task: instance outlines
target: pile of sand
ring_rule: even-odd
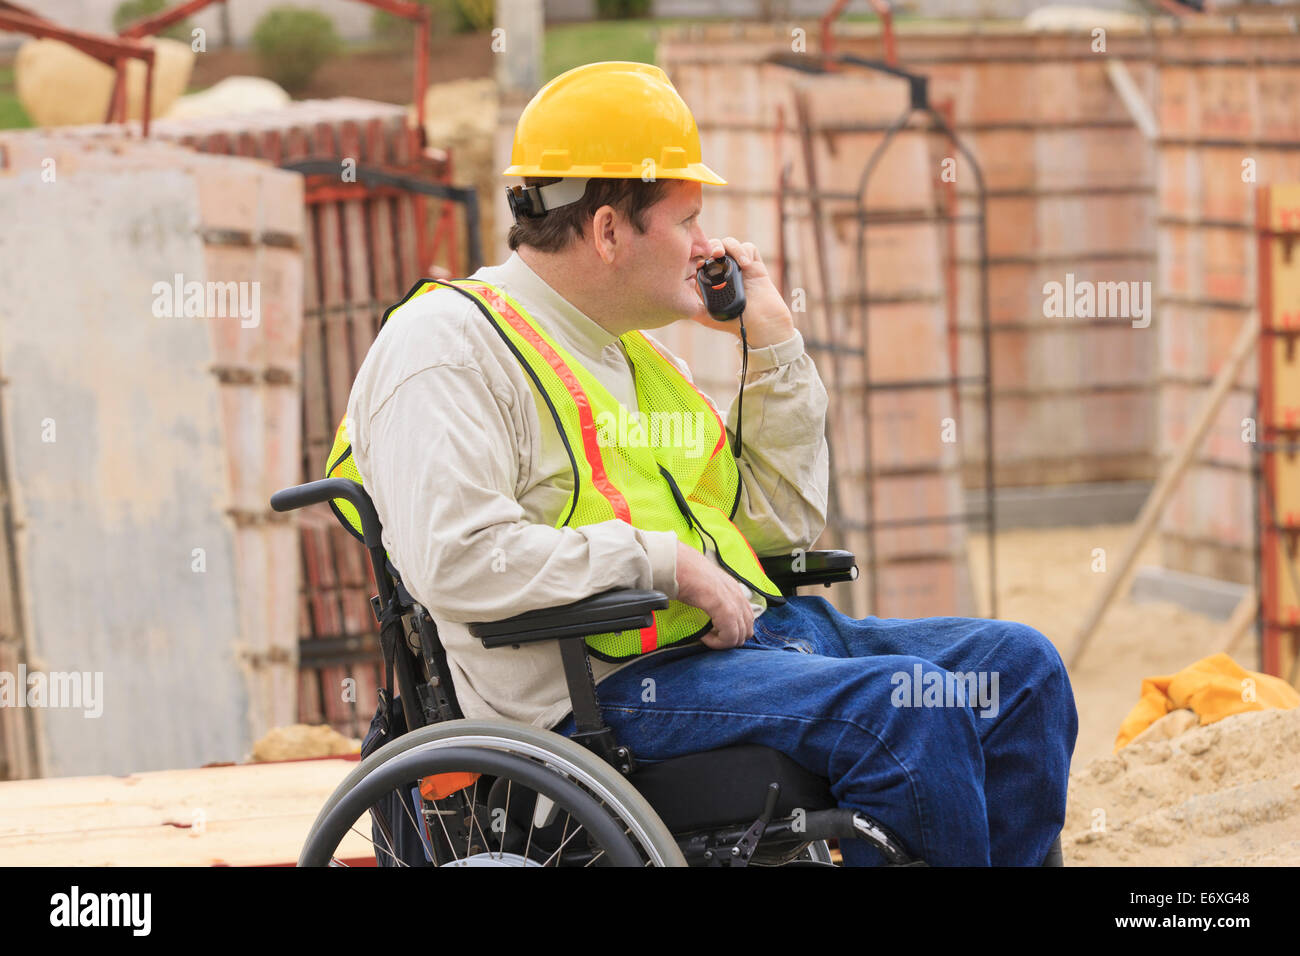
[[[1062,838],[1066,865],[1261,865],[1300,866],[1300,712],[1299,708],[1238,714],[1201,727],[1185,712],[1173,711],[1120,752],[1076,766],[1070,777],[1066,822]]]
[[[316,757],[346,755],[360,752],[360,742],[344,736],[327,725],[316,725],[295,724],[272,729],[254,745],[251,760],[255,762],[267,762]]]

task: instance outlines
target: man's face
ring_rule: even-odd
[[[626,286],[629,316],[635,314],[640,328],[659,328],[680,320],[687,319],[699,312],[702,305],[695,281],[695,275],[699,265],[709,255],[709,242],[699,222],[702,205],[702,185],[696,181],[670,180],[667,196],[645,211],[646,232],[642,235],[629,226],[632,254],[621,273]]]

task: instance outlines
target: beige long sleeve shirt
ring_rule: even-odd
[[[548,641],[488,650],[469,634],[466,625],[572,602],[612,588],[653,588],[675,597],[676,536],[670,532],[643,531],[617,519],[581,527],[556,527],[573,486],[571,463],[553,419],[520,364],[482,314],[463,296],[448,289],[420,296],[393,313],[373,343],[354,381],[346,414],[355,460],[383,525],[383,542],[410,592],[432,615],[445,648],[459,702],[466,717],[503,716],[546,728],[556,725],[571,710],[558,645]],[[827,394],[798,332],[783,343],[751,350],[744,408],[741,499],[734,521],[760,556],[809,547],[825,527],[829,459],[824,434]],[[507,291],[563,347],[631,411],[638,409],[631,367],[618,339],[565,300],[515,253],[504,264],[480,269],[472,277]],[[627,664],[591,660],[597,682]],[[761,596],[751,595],[757,614],[764,609]],[[731,409],[727,430],[735,429],[735,408]]]

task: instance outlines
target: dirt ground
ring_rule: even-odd
[[[1063,847],[1067,865],[1300,865],[1300,709],[1242,714],[1203,727],[1194,725],[1171,738],[1133,743],[1112,755],[1118,725],[1137,701],[1143,677],[1172,673],[1217,650],[1225,624],[1167,603],[1139,604],[1125,597],[1113,605],[1071,676],[1080,724],[1071,775]],[[1102,574],[1091,570],[1096,547],[1115,560],[1127,537],[1129,525],[1010,531],[999,535],[997,553],[999,617],[1025,622],[1041,631],[1060,648],[1066,648],[1101,583]],[[1243,668],[1259,669],[1252,631],[1233,649],[1232,656]],[[987,579],[983,538],[971,541],[972,569],[977,582]],[[1154,538],[1142,555],[1141,563],[1158,564]]]
[[[1170,603],[1140,604],[1126,598],[1115,601],[1071,676],[1081,723],[1074,758],[1076,765],[1111,753],[1120,723],[1137,701],[1142,678],[1176,671],[1207,655],[1226,625]],[[998,617],[1035,626],[1064,652],[1104,579],[1104,573],[1092,571],[1094,549],[1101,548],[1111,563],[1117,560],[1129,533],[1130,525],[1000,531],[997,544]],[[972,576],[978,594],[985,594],[986,548],[984,535],[970,540]],[[1234,659],[1246,669],[1258,669],[1253,643],[1248,636],[1234,650]],[[1139,564],[1158,564],[1158,541],[1153,535],[1139,560]]]

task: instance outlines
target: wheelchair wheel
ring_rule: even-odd
[[[676,841],[643,797],[612,767],[566,737],[535,727],[505,720],[456,720],[425,727],[397,738],[360,763],[339,786],[321,810],[300,855],[299,866],[336,865],[347,859],[364,860],[370,853],[387,865],[403,865],[393,851],[393,823],[423,834],[424,852],[442,865],[634,865],[685,866]],[[379,821],[400,812],[383,808],[401,807],[402,819]]]

